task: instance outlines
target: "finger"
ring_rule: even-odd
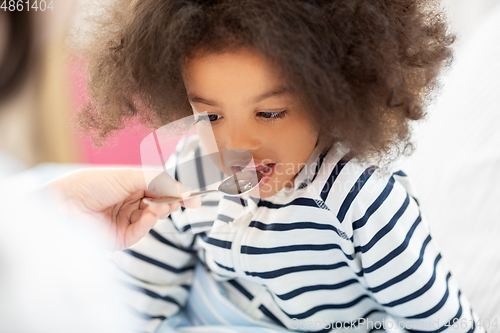
[[[150,198],[146,197],[142,199],[140,207],[144,207],[145,210],[148,206],[155,207],[171,207],[169,211],[174,211],[178,209],[180,207],[179,202],[169,203],[159,201],[155,201]]]
[[[168,205],[178,202],[181,200],[183,200],[178,197],[160,197],[154,198],[148,197],[144,197],[142,200],[145,204],[153,206],[157,206]]]
[[[171,205],[167,205],[155,206],[149,205],[144,211],[143,209],[143,214],[147,212],[149,212],[157,216],[158,217],[162,216],[167,213],[167,217],[172,211],[172,209]]]
[[[176,202],[169,205],[169,211],[163,213],[158,217],[161,219],[167,218],[171,213],[179,209],[180,208],[180,204]]]
[[[149,208],[149,204],[145,202],[144,201],[144,197],[140,202],[139,209],[141,210],[145,210],[148,206]]]
[[[149,207],[145,210],[141,211],[138,211],[142,213],[136,222],[129,225],[126,232],[126,244],[125,244],[127,248],[139,241],[142,238],[152,229],[159,218],[158,212],[156,211],[158,207]]]
[[[130,223],[136,223],[140,218],[142,216],[143,210],[137,210],[133,212],[130,217]]]
[[[141,217],[143,213],[147,210],[158,216],[160,218],[165,215],[168,216],[172,210],[171,209],[169,205],[155,206],[150,206],[146,204],[144,204],[144,209],[135,210],[135,211],[131,213],[130,218],[130,222],[132,223],[136,223]]]
[[[180,202],[183,207],[188,208],[199,208],[197,207],[201,206],[201,199],[198,197],[194,197],[187,200],[185,200]]]

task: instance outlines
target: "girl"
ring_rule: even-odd
[[[411,150],[409,122],[421,118],[440,69],[450,61],[452,40],[437,1],[393,0],[238,0],[200,1],[190,0],[116,1],[103,21],[102,30],[92,47],[90,92],[93,100],[81,117],[88,128],[99,129],[102,137],[123,126],[122,120],[136,115],[158,127],[187,115],[205,113],[219,149],[241,149],[252,153],[256,169],[265,174],[257,195],[239,201],[217,193],[203,197],[201,208],[176,211],[156,224],[147,236],[129,249],[114,254],[113,259],[132,316],[137,318],[138,331],[172,332],[177,327],[199,325],[216,332],[228,330],[219,325],[231,325],[237,331],[297,330],[319,332],[357,330],[364,332],[387,329],[440,332],[448,329],[463,332],[483,331],[476,324],[472,310],[446,267],[422,217],[403,172],[389,172],[389,162]],[[204,144],[197,136],[184,139],[169,163],[175,165],[203,154]],[[199,163],[197,172],[199,188],[208,176],[220,175],[219,171]],[[177,168],[178,180],[183,184],[189,175]],[[383,166],[376,174],[376,163]]]

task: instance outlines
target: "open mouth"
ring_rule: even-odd
[[[247,167],[236,166],[232,166],[231,168],[234,173],[238,173],[244,171],[258,171],[264,173],[268,172],[275,164],[276,163],[271,163],[267,164],[264,164],[253,167],[245,166]]]

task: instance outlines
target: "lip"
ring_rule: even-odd
[[[258,187],[260,187],[267,183],[272,176],[274,172],[276,164],[274,163],[270,163],[272,164],[266,171],[262,173],[262,179],[260,183],[259,182]]]
[[[265,163],[267,164],[260,163],[262,164],[258,164],[254,167],[245,166],[243,169],[241,166],[235,165],[231,166],[231,170],[232,170],[234,174],[245,171],[258,171],[262,173],[262,178],[257,187],[258,188],[262,186],[267,183],[274,173],[275,167],[276,167],[276,163]]]
[[[253,166],[249,166],[248,163],[241,164],[235,163],[231,165],[231,170],[235,173],[241,172],[244,171],[258,171],[263,172],[270,167],[274,166],[276,164],[274,163],[261,163],[263,162],[258,163],[254,161],[254,162]]]
[[[273,166],[274,165],[276,164],[272,163],[266,163],[268,164],[263,164],[257,165],[254,167],[249,167],[247,166],[241,170],[245,171],[253,171],[253,170],[262,172],[268,168]]]

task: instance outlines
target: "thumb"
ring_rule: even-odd
[[[138,220],[133,223],[131,223],[127,229],[126,241],[125,248],[130,247],[141,239],[151,230],[162,215],[168,214],[171,210],[170,206],[165,205],[163,206],[148,206],[142,213]]]

